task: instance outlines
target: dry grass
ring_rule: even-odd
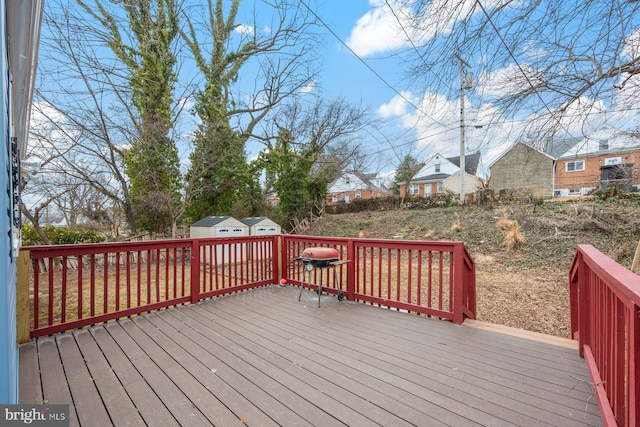
[[[561,203],[544,203],[540,205],[514,204],[494,209],[478,207],[441,208],[422,210],[404,210],[333,215],[327,215],[308,230],[307,235],[357,237],[357,229],[363,229],[366,235],[392,239],[393,234],[402,234],[406,240],[463,240],[476,264],[478,318],[485,321],[568,338],[570,327],[568,291],[568,272],[578,244],[590,244],[622,265],[630,267],[640,237],[640,196],[619,200],[574,199]],[[451,225],[459,220],[463,230],[452,230]],[[517,232],[507,237],[509,230],[520,230],[521,236]],[[515,243],[512,247],[504,243],[506,238]]]
[[[450,231],[455,233],[463,230],[463,226],[462,226],[460,221],[460,217],[459,213],[455,212],[456,221],[455,219],[455,221],[450,228]]]
[[[516,220],[508,219],[506,212],[501,219],[496,223],[496,229],[504,233],[503,245],[508,251],[516,249],[520,247],[526,240],[524,235],[521,230],[520,224]]]

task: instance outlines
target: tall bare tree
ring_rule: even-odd
[[[273,2],[255,2],[254,14],[248,17],[239,15],[241,0],[211,0],[205,12],[199,13],[191,9],[186,11],[187,29],[183,34],[204,81],[196,95],[194,109],[201,122],[196,132],[188,180],[193,184],[191,205],[188,213],[193,219],[212,214],[229,214],[237,200],[248,199],[248,194],[261,194],[256,190],[257,178],[248,167],[245,150],[247,140],[255,134],[256,127],[272,110],[286,99],[298,95],[304,87],[313,83],[315,72],[311,56],[317,41],[312,31],[314,23],[312,16],[299,3],[288,0],[277,0]],[[246,93],[248,80],[255,82],[251,92]],[[205,17],[205,21],[196,21],[198,15]],[[242,89],[238,82],[245,84]]]
[[[572,120],[581,120],[595,112],[637,108],[639,102],[640,66],[640,2],[625,0],[570,0],[566,1],[474,0],[386,0],[386,5],[395,15],[413,53],[411,74],[428,92],[446,94],[455,99],[459,87],[455,78],[460,58],[470,63],[476,75],[476,84],[468,94],[477,103],[492,104],[500,109],[504,116],[527,120],[526,133],[537,135],[565,133]]]
[[[257,161],[266,172],[267,186],[274,189],[280,200],[281,215],[286,219],[305,214],[311,204],[321,201],[325,196],[328,184],[338,177],[347,165],[355,166],[361,161],[362,155],[357,141],[364,128],[371,124],[371,120],[366,111],[341,100],[326,101],[318,100],[308,108],[301,101],[297,100],[282,107],[272,123],[278,130],[278,137],[268,141],[267,149],[263,151]]]
[[[172,215],[175,208],[180,205],[181,176],[177,146],[171,135],[174,120],[172,108],[176,79],[176,56],[180,2],[172,0],[127,0],[115,6],[99,0],[87,1],[77,0],[87,13],[99,23],[98,30],[94,32],[101,40],[125,66],[127,82],[130,88],[131,104],[135,111],[135,121],[137,133],[125,155],[126,172],[130,181],[130,196],[137,224],[147,230],[162,232],[171,227],[175,230],[176,217]]]

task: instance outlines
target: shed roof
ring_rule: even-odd
[[[272,224],[277,225],[274,221],[267,217],[262,216],[264,217],[247,217],[240,220],[242,223],[250,227],[251,227],[262,222],[264,222]]]
[[[208,216],[192,224],[192,226],[201,227],[211,227],[230,219],[236,222],[241,222],[230,216]],[[240,224],[243,225],[245,224]]]

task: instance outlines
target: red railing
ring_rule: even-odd
[[[29,327],[24,327],[26,338],[46,335],[185,303],[194,303],[202,299],[276,283],[283,277],[293,284],[301,285],[305,266],[294,259],[308,246],[326,246],[338,248],[341,259],[350,261],[333,268],[315,268],[311,275],[312,288],[319,282],[328,293],[344,292],[348,299],[435,316],[461,324],[465,317],[475,318],[475,277],[474,264],[462,243],[349,239],[283,235],[188,239],[119,243],[24,247],[21,254],[29,260],[19,270],[19,316],[27,319]]]
[[[189,302],[194,303],[201,299],[274,283],[278,275],[278,267],[274,255],[274,243],[278,236],[251,236],[235,238],[162,240],[141,242],[24,247],[31,261],[30,300],[30,337],[41,336]]]
[[[344,292],[348,299],[435,316],[461,324],[465,317],[475,318],[475,266],[462,242],[434,242],[399,240],[363,239],[347,239],[301,236],[284,236],[284,259],[288,261],[288,266],[283,269],[285,278],[290,282],[300,284],[304,278],[302,264],[294,260],[306,248],[312,246],[331,247],[337,249],[341,259],[350,261],[335,268],[314,269],[312,283],[322,279],[323,290],[332,293]]]
[[[632,427],[640,425],[640,277],[615,262],[589,245],[579,245],[569,275],[571,320],[571,330],[573,338],[579,340],[580,355],[585,358],[596,393],[597,399],[604,425]]]

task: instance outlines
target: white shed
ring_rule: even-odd
[[[249,234],[257,236],[260,235],[266,235],[281,234],[281,226],[267,217],[248,217],[241,220],[242,223],[249,227]]]
[[[208,216],[192,224],[190,228],[190,238],[226,237],[245,236],[249,234],[249,227],[238,220],[229,216]]]
[[[227,216],[208,216],[191,225],[190,230],[190,238],[232,237],[245,236],[249,235],[249,227],[233,217]],[[245,257],[246,252],[243,243],[218,245],[216,249],[216,259],[218,264],[226,263],[229,261],[239,261]],[[211,257],[210,251],[204,248],[205,253],[204,260],[209,263]],[[234,250],[228,247],[234,245]],[[235,256],[231,255],[235,252]]]
[[[250,231],[249,234],[254,236],[275,235],[281,233],[281,226],[270,219],[266,217],[248,217],[242,219],[241,222],[248,226]],[[262,259],[271,258],[271,247],[263,241],[261,242],[252,242],[251,247],[250,256],[254,259]]]

